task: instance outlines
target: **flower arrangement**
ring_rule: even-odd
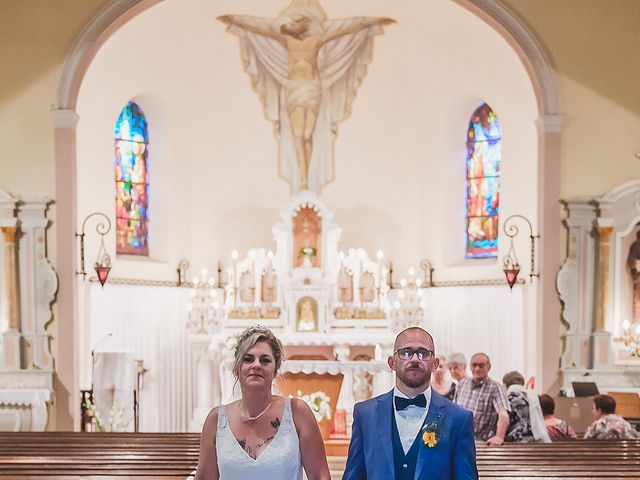
[[[313,257],[317,255],[317,248],[309,246],[304,246],[300,248],[299,252],[299,256],[300,258],[305,257]]]
[[[429,448],[435,447],[438,443],[439,438],[440,434],[440,425],[434,422],[426,424],[422,429],[422,434],[421,438],[423,443]]]
[[[130,417],[127,421],[125,418],[125,406],[120,407],[115,400],[109,413],[108,424],[105,424],[92,401],[88,400],[82,405],[86,408],[90,415],[94,424],[99,432],[125,432],[132,420]]]
[[[239,338],[237,337],[239,336],[232,335],[225,340],[225,344],[228,350],[234,353],[238,343]]]
[[[332,416],[330,404],[329,403],[331,399],[323,391],[318,391],[308,394],[303,395],[299,389],[297,396],[307,403],[307,404],[311,409],[318,423],[325,419],[331,420]]]

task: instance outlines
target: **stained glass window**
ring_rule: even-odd
[[[147,122],[144,114],[137,104],[130,101],[121,112],[117,120],[114,133],[115,139],[115,170],[116,192],[116,249],[118,254],[148,255],[148,183],[147,172],[148,138]]]
[[[467,138],[467,227],[466,258],[473,258],[496,257],[498,248],[499,187],[501,152],[501,142],[502,134],[500,122],[490,106],[484,102],[473,114],[469,123]]]

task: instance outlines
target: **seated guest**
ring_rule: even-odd
[[[456,388],[454,402],[473,412],[474,434],[476,441],[486,442],[488,446],[496,447],[503,444],[506,431],[509,424],[509,402],[504,389],[500,383],[489,378],[488,374],[491,368],[491,364],[488,355],[481,353],[476,353],[471,358],[471,365],[472,377],[460,380]]]
[[[594,403],[593,412],[595,420],[588,428],[583,439],[633,439],[640,438],[640,432],[635,431],[631,425],[621,417],[615,414],[616,404],[615,399],[608,395],[598,395],[594,397]]]
[[[467,360],[465,356],[461,353],[452,353],[449,357],[446,363],[450,373],[454,380],[458,382],[467,377]]]
[[[546,428],[551,441],[571,439],[576,439],[577,437],[575,432],[566,420],[560,419],[554,416],[555,408],[555,402],[551,396],[547,394],[539,395],[539,400],[543,415]]]
[[[431,384],[433,389],[449,400],[453,401],[456,386],[446,374],[447,373],[445,356],[441,355],[437,355],[439,363],[436,369],[431,373]]]
[[[505,440],[507,442],[527,443],[534,442],[542,442],[549,443],[550,439],[545,426],[542,412],[537,395],[531,390],[524,389],[524,378],[518,371],[513,371],[504,375],[503,379],[503,383],[507,389],[507,396],[509,400],[510,408],[509,416],[510,420],[509,426],[506,433]]]

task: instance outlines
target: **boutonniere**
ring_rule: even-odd
[[[440,423],[438,422],[439,416],[436,421],[431,423],[425,424],[422,429],[422,442],[429,448],[435,447],[440,439]]]

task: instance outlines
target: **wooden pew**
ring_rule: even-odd
[[[186,479],[196,466],[199,452],[199,434],[175,433],[158,434],[45,432],[41,433],[0,433],[0,480],[13,479],[41,478],[50,480],[115,478],[122,479]],[[478,445],[477,460],[480,478],[489,480],[594,479],[604,480],[640,478],[640,440],[606,441],[590,441],[579,440],[542,444],[508,444],[502,447],[494,448]],[[329,463],[333,480],[340,479],[346,460],[345,456],[329,455]]]
[[[185,480],[196,467],[199,450],[199,434],[117,434],[58,432],[44,433],[0,433],[0,479],[10,479],[40,478],[52,480],[91,478],[146,479],[156,478]]]

